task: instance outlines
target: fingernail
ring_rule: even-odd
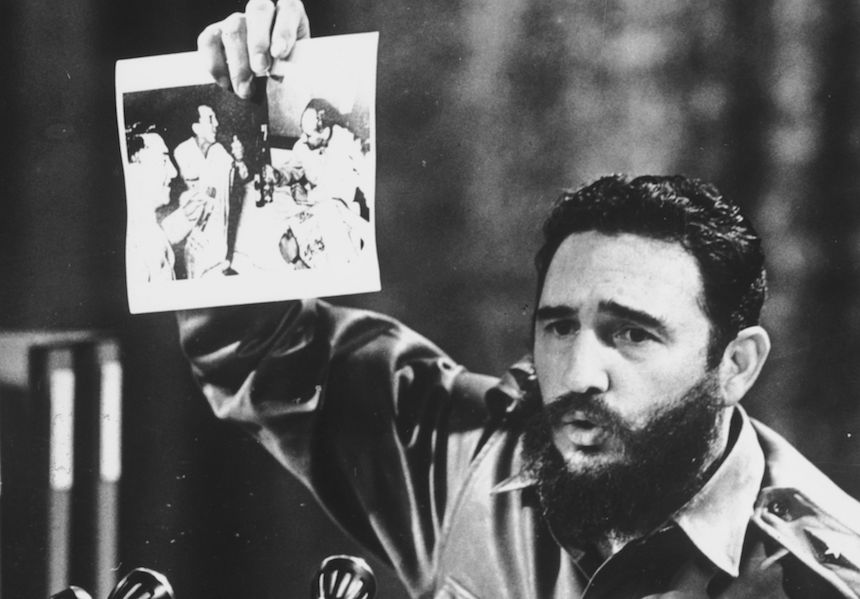
[[[247,99],[252,96],[252,89],[253,79],[250,79],[246,81],[237,81],[235,89],[236,94],[242,98]]]
[[[263,54],[254,54],[250,57],[251,67],[255,74],[261,75],[265,74],[269,67],[268,61],[268,57]]]

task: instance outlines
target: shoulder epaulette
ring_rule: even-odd
[[[763,532],[817,574],[827,581],[847,598],[860,599],[860,532],[844,523],[833,515],[826,512],[797,489],[789,488],[767,487],[762,490],[754,510],[753,521]]]

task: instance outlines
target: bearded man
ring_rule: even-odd
[[[329,514],[362,544],[392,565],[414,597],[459,598],[860,597],[860,507],[774,432],[749,417],[739,403],[757,379],[771,347],[768,335],[758,322],[767,287],[761,241],[747,218],[712,186],[680,176],[606,177],[561,195],[547,219],[543,244],[537,255],[537,305],[533,320],[533,352],[499,379],[468,372],[429,341],[388,317],[312,301],[190,312],[179,315],[183,344],[215,414],[242,423],[284,466],[310,488]],[[299,2],[283,1],[277,5],[252,1],[246,13],[209,27],[199,41],[217,79],[241,91],[250,71],[266,71],[259,49],[279,48],[266,59],[286,57],[289,40],[307,33],[307,20]]]
[[[860,587],[852,552],[857,550],[860,508],[771,430],[749,418],[739,404],[764,365],[771,342],[758,320],[766,289],[760,240],[747,220],[712,187],[683,177],[642,177],[632,180],[612,175],[561,197],[546,223],[544,244],[538,255],[538,306],[534,316],[533,356],[514,366],[501,381],[467,372],[429,342],[393,320],[372,313],[335,307],[320,301],[190,312],[180,318],[184,345],[217,415],[243,423],[289,470],[307,484],[338,523],[394,567],[415,597],[851,597]]]

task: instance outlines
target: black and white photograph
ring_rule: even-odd
[[[373,109],[375,85],[376,35],[368,34],[306,40],[271,75],[265,96],[245,100],[216,86],[194,53],[145,57],[117,63],[117,105],[127,196],[127,281],[131,313],[374,291],[380,289],[373,222],[374,194]]]
[[[315,599],[860,599],[860,2],[795,0],[653,1],[287,0],[33,0],[8,4],[0,23],[6,81],[0,102],[3,135],[0,315],[0,599],[202,599],[311,597]]]

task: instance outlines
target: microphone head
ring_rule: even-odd
[[[85,590],[76,586],[71,586],[53,595],[49,599],[92,599],[92,596]]]
[[[136,568],[119,581],[107,599],[174,599],[174,592],[171,585],[163,574],[147,568]]]
[[[335,555],[327,558],[323,561],[312,583],[311,599],[374,599],[376,592],[376,579],[370,566],[361,558],[345,555]]]

